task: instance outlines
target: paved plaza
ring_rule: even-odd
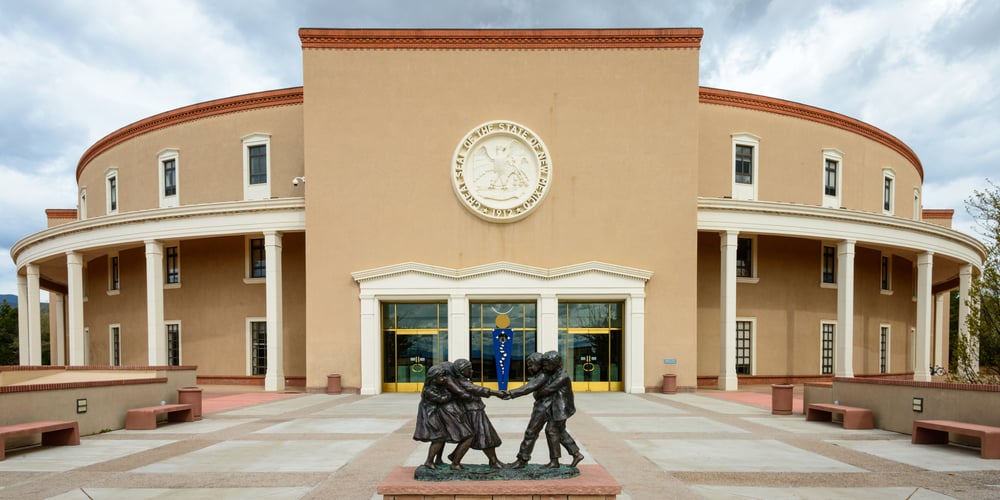
[[[419,394],[386,394],[375,396],[242,392],[206,386],[203,419],[193,423],[169,423],[148,431],[120,430],[82,438],[81,445],[11,450],[0,464],[0,498],[77,500],[98,499],[300,499],[378,499],[376,485],[396,467],[420,465],[428,445],[411,440]],[[798,399],[796,415],[778,416],[770,414],[768,386],[731,393],[712,391],[678,394],[577,393],[578,412],[567,425],[586,457],[583,464],[601,464],[623,487],[622,499],[705,498],[716,499],[893,499],[1000,498],[1000,460],[981,460],[978,450],[952,445],[911,445],[909,435],[879,430],[844,430],[836,423],[804,421]],[[513,461],[533,400],[529,397],[511,401],[487,400],[487,411],[504,442],[497,452],[502,460]],[[549,459],[543,437],[536,448],[532,463],[544,463]],[[484,454],[472,449],[464,462],[485,463]]]

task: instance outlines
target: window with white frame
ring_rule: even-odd
[[[821,285],[836,285],[836,272],[837,250],[836,246],[832,245],[822,244],[821,267]]]
[[[754,282],[758,278],[757,259],[756,236],[750,236],[746,237],[737,237],[736,262],[736,276],[739,281],[750,282]]]
[[[922,220],[922,213],[920,197],[920,190],[916,188],[913,191],[913,220]]]
[[[890,358],[890,325],[881,323],[879,333],[879,373],[889,373],[890,368],[889,364]]]
[[[759,147],[760,137],[747,133],[732,134],[732,198],[742,200],[757,200],[759,172]]]
[[[843,153],[836,149],[831,148],[823,149],[823,183],[822,206],[830,208],[842,208],[843,187]]]
[[[244,200],[270,199],[271,159],[270,135],[262,133],[255,133],[242,137],[243,154]]]
[[[81,188],[79,193],[78,214],[78,220],[85,220],[87,217],[87,192],[86,188]]]
[[[754,375],[754,348],[753,335],[755,323],[755,319],[737,319],[736,324],[736,373],[739,375]]]
[[[167,345],[166,353],[168,366],[179,366],[181,363],[181,330],[179,321],[165,322],[165,329]]]
[[[180,285],[180,264],[179,245],[164,246],[164,279],[165,285]]]
[[[119,196],[118,171],[115,167],[107,171],[106,176],[106,214],[117,214],[119,207]]]
[[[834,351],[835,343],[836,322],[825,321],[821,323],[820,358],[821,374],[834,374]]]
[[[159,151],[158,158],[159,198],[159,206],[162,208],[175,207],[179,205],[178,181],[179,181],[179,150],[170,148]]]
[[[883,183],[882,210],[885,215],[894,215],[894,200],[895,186],[894,188],[895,175],[893,169],[883,169]]]
[[[117,293],[120,289],[120,261],[118,253],[108,254],[108,289],[109,293]]]
[[[121,329],[120,324],[114,324],[109,326],[109,343],[110,349],[109,358],[111,366],[121,366]]]
[[[265,318],[251,318],[247,320],[248,345],[248,375],[266,375],[267,367],[267,327]]]
[[[258,282],[263,282],[266,277],[266,253],[264,243],[264,238],[246,237],[246,272],[245,281],[249,283]]]
[[[880,290],[884,293],[891,293],[892,289],[892,255],[887,253],[882,253],[880,259]]]

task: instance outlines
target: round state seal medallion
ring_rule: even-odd
[[[528,215],[546,197],[551,181],[551,160],[546,147],[539,137],[528,128],[510,121],[498,120],[482,124],[470,131],[460,142],[455,152],[452,164],[452,181],[456,194],[465,207],[478,216],[489,221],[503,223],[516,221]]]

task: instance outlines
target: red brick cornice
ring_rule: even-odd
[[[922,212],[922,218],[927,219],[941,219],[950,220],[953,218],[955,210],[951,209],[924,209]]]
[[[45,212],[48,219],[77,219],[77,209],[46,209]]]
[[[301,28],[299,34],[303,49],[496,49],[505,50],[588,49],[626,49],[699,48],[703,33],[702,28],[597,29],[574,29],[508,30],[488,29],[479,30],[459,29],[329,29]]]
[[[267,91],[225,98],[191,105],[155,115],[128,125],[106,136],[90,147],[80,159],[76,173],[77,181],[88,163],[100,154],[121,143],[146,133],[174,125],[213,116],[263,108],[299,104],[303,103],[303,87],[294,87],[285,89]]]
[[[811,121],[845,130],[878,142],[897,152],[909,161],[923,181],[924,176],[922,165],[916,154],[902,141],[882,130],[858,120],[826,110],[790,101],[752,94],[705,87],[699,87],[699,99],[701,103],[729,106],[783,115]]]

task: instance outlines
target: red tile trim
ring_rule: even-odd
[[[84,169],[94,158],[121,143],[149,132],[175,125],[208,117],[262,108],[303,104],[303,87],[294,87],[286,89],[274,90],[236,96],[195,104],[158,114],[130,124],[106,136],[90,147],[81,158],[78,164],[76,176],[78,182]]]
[[[922,217],[925,219],[942,219],[949,220],[953,219],[954,213],[955,211],[952,209],[924,209],[922,212]]]
[[[165,377],[159,378],[129,379],[97,381],[75,382],[40,384],[8,386],[0,386],[0,394],[58,390],[65,389],[73,389],[112,386],[152,384],[163,384],[169,380]]]
[[[77,219],[77,209],[46,209],[45,212],[47,219]]]
[[[1000,385],[980,384],[951,383],[947,382],[928,382],[907,380],[860,378],[836,377],[832,380],[836,383],[855,383],[877,385],[887,385],[956,390],[980,392],[1000,392]]]
[[[922,165],[918,157],[907,145],[897,138],[873,126],[850,117],[819,108],[781,99],[746,93],[700,86],[699,99],[701,103],[735,107],[794,117],[838,128],[867,138],[884,145],[897,152],[909,161],[916,170],[922,181],[924,177]]]
[[[301,28],[299,34],[303,49],[404,49],[417,50],[440,49],[462,50],[475,49],[512,50],[592,49],[674,49],[699,48],[703,33],[701,28],[606,29],[547,29],[541,30],[453,29],[329,29]]]

